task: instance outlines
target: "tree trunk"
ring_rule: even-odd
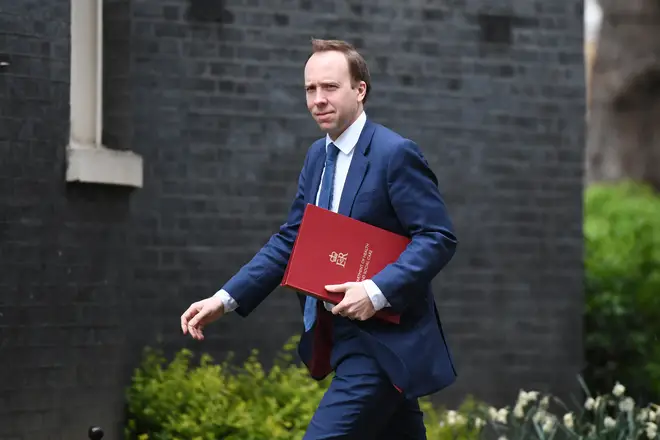
[[[656,0],[600,0],[603,18],[591,72],[589,76],[590,81],[586,165],[586,174],[588,182],[628,179],[647,182],[660,191],[660,3]]]

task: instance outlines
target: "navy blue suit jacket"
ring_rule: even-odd
[[[431,281],[454,255],[457,243],[452,224],[437,185],[437,179],[415,143],[368,119],[356,146],[339,205],[339,213],[412,238],[411,242],[399,258],[372,278],[388,300],[394,310],[402,315],[400,325],[387,324],[374,319],[355,323],[360,329],[359,336],[366,351],[375,357],[393,383],[409,398],[432,394],[454,382],[456,374],[451,355],[444,336],[431,288]],[[286,221],[257,254],[230,279],[224,287],[238,303],[237,314],[247,316],[280,284],[292,249],[306,204],[315,202],[325,158],[325,137],[311,144],[299,177],[297,192]],[[302,360],[308,365],[311,352],[309,337],[303,333],[299,349]]]

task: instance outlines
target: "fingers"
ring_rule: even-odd
[[[202,331],[203,327],[222,316],[224,312],[224,307],[220,299],[214,298],[208,298],[192,304],[181,317],[181,327],[184,335],[188,333],[195,339],[201,340],[204,339]]]
[[[338,315],[345,316],[345,314],[349,306],[348,304],[343,301],[341,301],[341,302],[334,306],[331,311],[334,315]]]
[[[348,319],[355,320],[359,320],[361,321],[366,319],[361,312],[350,304],[346,304],[338,303],[332,310],[333,314],[342,316]]]
[[[339,315],[345,317],[349,319],[359,319],[358,314],[358,309],[357,311],[354,303],[345,301],[342,301],[332,308],[332,314]]]
[[[211,309],[209,307],[205,306],[189,321],[188,325],[188,329],[190,333],[195,339],[201,340],[205,339],[202,331],[206,323],[205,320],[211,313]]]
[[[181,328],[184,335],[188,332],[189,321],[199,312],[199,303],[195,303],[191,304],[189,308],[182,314],[180,319],[181,321]]]
[[[332,308],[332,314],[339,315],[351,319],[361,319],[360,316],[359,296],[356,288],[359,283],[353,282],[345,282],[347,283],[332,285],[326,285],[325,287],[328,291],[335,292],[344,292],[345,294],[342,300],[337,305]]]
[[[189,329],[191,335],[194,339],[199,340],[203,340],[204,336],[202,330],[203,326],[190,326]]]
[[[191,305],[181,317],[181,327],[184,335],[188,333],[195,339],[201,340],[204,338],[202,332],[203,324],[200,326],[200,321],[206,317],[210,312],[208,308],[203,306],[199,301]]]
[[[364,297],[354,290],[348,290],[341,301],[330,310],[335,315],[339,315],[352,320],[364,321],[370,318],[375,312],[373,306],[369,298],[365,293]]]
[[[210,314],[210,311],[208,307],[204,307],[189,321],[188,326],[190,328],[194,328],[198,327],[201,321]]]
[[[328,291],[335,292],[342,292],[346,293],[342,300],[338,304],[333,307],[332,312],[333,314],[348,317],[347,314],[354,302],[351,298],[348,291],[353,283],[348,282],[343,284],[331,285],[327,285],[326,288]]]
[[[345,292],[350,288],[351,288],[354,283],[350,282],[346,282],[348,283],[329,285],[325,285],[325,289],[331,292]]]

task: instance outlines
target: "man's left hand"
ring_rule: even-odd
[[[336,315],[340,315],[353,320],[366,320],[372,317],[376,311],[371,300],[368,295],[362,283],[356,282],[347,282],[347,283],[336,285],[328,285],[324,287],[329,291],[334,292],[344,293],[344,297],[340,303],[333,307],[332,313]]]

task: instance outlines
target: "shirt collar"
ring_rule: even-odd
[[[330,143],[334,143],[337,148],[345,154],[350,154],[350,153],[356,145],[366,122],[366,113],[363,111],[353,124],[352,124],[333,142],[329,135],[326,135],[326,148]]]

